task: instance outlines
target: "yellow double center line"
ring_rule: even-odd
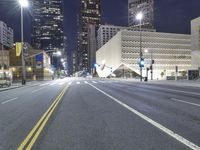
[[[18,150],[25,150],[23,149],[29,150],[31,149],[39,136],[47,122],[51,116],[55,109],[58,105],[68,88],[70,86],[66,86],[63,90],[51,105],[45,113],[37,123],[27,136],[18,148]]]

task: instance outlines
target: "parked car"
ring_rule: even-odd
[[[12,82],[12,72],[8,70],[3,70],[5,71],[0,71],[0,87],[7,87],[11,86]]]

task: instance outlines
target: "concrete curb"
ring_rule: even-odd
[[[0,89],[0,92],[11,90],[24,87],[29,87],[38,86],[40,84],[35,84],[33,85],[27,85],[23,86],[23,85],[13,87],[2,89]]]
[[[6,91],[19,88],[23,86],[16,86],[14,87],[2,89],[0,89],[0,92]]]

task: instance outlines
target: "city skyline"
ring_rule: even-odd
[[[32,12],[31,13],[33,17],[31,21],[32,21],[31,32],[31,44],[34,48],[39,49],[44,49],[45,51],[54,50],[62,50],[62,52],[65,48],[65,39],[64,30],[63,11],[63,7],[62,0],[45,1],[45,0],[42,1],[38,0],[32,0],[32,9],[31,7]]]
[[[175,0],[161,1],[155,0],[155,26],[159,32],[179,33],[183,33],[190,34],[190,22],[191,20],[200,16],[200,10],[199,12],[200,3],[198,0],[194,0],[190,2],[186,0]],[[102,0],[102,22],[105,23],[114,25],[127,26],[128,24],[128,0],[118,0],[117,4],[116,0],[112,0],[106,1],[107,0]],[[20,41],[20,9],[16,0],[10,0],[6,1],[0,1],[0,14],[1,12],[0,20],[4,21],[9,26],[14,29],[14,37],[15,41]],[[76,16],[78,12],[79,8],[79,0],[75,1],[65,1],[64,4],[65,12],[64,16],[65,24],[65,32],[68,38],[67,41],[67,46],[70,51],[76,48],[76,43],[74,42],[77,38],[76,33]],[[26,22],[25,29],[25,40],[29,42],[31,41],[30,33],[31,31],[30,14],[28,10],[24,10],[26,11],[25,18]],[[115,1],[115,7],[110,8],[110,7]]]

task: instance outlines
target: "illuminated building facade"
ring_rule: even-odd
[[[153,70],[153,79],[166,79],[167,77],[174,76],[176,72],[175,71],[176,66],[178,67],[179,75],[180,77],[182,72],[186,72],[191,66],[191,36],[186,34],[163,33],[161,32],[151,32],[146,31],[142,32],[143,39],[142,46],[142,51],[145,63],[143,70],[143,77],[147,76],[146,75],[146,70],[151,64],[151,60],[154,59]],[[140,48],[140,41],[139,43],[140,35],[140,31],[132,31],[124,30],[119,32],[111,39],[97,51],[96,56],[96,61],[98,65],[101,65],[97,70],[99,77],[107,77],[113,73],[118,77],[123,77],[131,78],[138,77],[140,73],[140,68],[138,64],[139,60]],[[145,53],[145,49],[148,49],[148,52]],[[150,70],[148,76],[150,79]],[[103,68],[102,65],[107,67]]]
[[[38,49],[42,49],[46,51],[51,50],[59,50],[64,51],[65,47],[65,39],[66,41],[64,34],[64,20],[63,15],[64,11],[63,6],[63,1],[61,0],[33,0],[32,3],[33,3],[32,10],[33,19],[32,20],[32,36],[31,34],[32,40],[32,44],[34,48]]]
[[[80,47],[78,48],[79,52],[78,52],[80,57],[78,58],[79,60],[80,70],[90,70],[89,63],[89,56],[90,54],[88,40],[88,28],[90,24],[97,26],[99,26],[101,22],[100,4],[100,0],[81,0],[81,11],[79,21],[79,26],[78,39],[79,45]],[[96,51],[96,50],[97,49],[93,50]],[[97,33],[97,28],[96,31]]]
[[[144,15],[144,16],[141,23],[142,23],[142,27],[145,28],[149,28],[153,29],[154,27],[154,0],[128,0],[128,25],[131,27],[138,27],[139,25],[139,21],[135,19],[135,17],[138,12],[142,12]]]
[[[4,44],[3,45],[10,48],[13,47],[13,43],[14,37],[13,29],[7,26],[7,24],[2,21],[0,21],[0,45]]]

